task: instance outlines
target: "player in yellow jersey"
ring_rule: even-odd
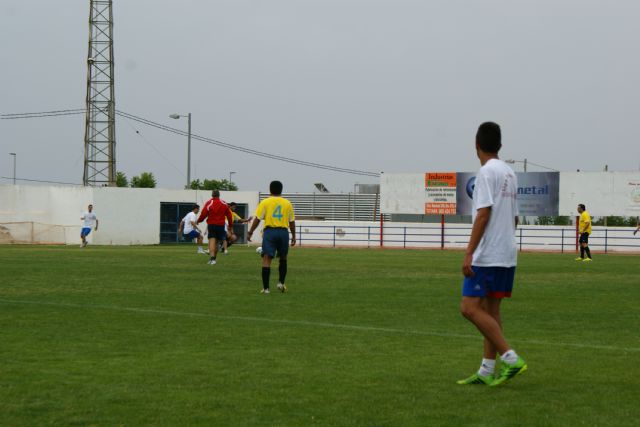
[[[238,237],[234,232],[233,227],[228,227],[228,221],[225,225],[225,229],[227,232],[227,236],[225,240],[220,243],[223,254],[228,254],[228,247],[235,243]],[[233,223],[236,224],[236,223],[241,224],[250,222],[251,218],[243,219],[236,213],[237,205],[235,202],[229,202],[228,205],[231,211],[233,219]]]
[[[592,259],[589,247],[588,246],[588,238],[592,231],[591,217],[587,211],[584,204],[580,204],[577,206],[577,210],[580,215],[579,220],[579,231],[580,257],[575,259],[578,261],[591,261]],[[585,252],[587,257],[585,259]]]
[[[270,186],[270,197],[260,202],[256,210],[254,219],[248,232],[249,242],[254,232],[262,219],[264,223],[264,228],[262,246],[262,276],[263,288],[261,293],[269,294],[269,283],[272,259],[279,256],[279,281],[277,287],[282,293],[287,291],[285,280],[287,272],[287,256],[289,248],[289,230],[291,233],[290,244],[295,247],[296,241],[295,216],[293,207],[290,201],[282,197],[283,184],[279,181],[271,181]]]

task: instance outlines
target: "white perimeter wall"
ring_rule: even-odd
[[[588,212],[593,216],[608,216],[612,215],[623,216],[640,216],[640,172],[577,172],[573,173],[563,172],[560,176],[559,214],[567,216],[577,216],[576,205],[581,203],[585,205]]]
[[[89,240],[92,244],[119,245],[146,244],[158,244],[160,231],[160,202],[195,203],[201,205],[210,198],[211,191],[122,188],[60,187],[15,185],[0,185],[0,224],[34,223],[51,225],[65,230],[64,234],[57,232],[56,236],[64,235],[64,242],[58,243],[78,244],[81,227],[81,217],[89,204],[93,204],[99,221],[99,231],[90,233]],[[254,212],[259,201],[259,192],[240,191],[236,192],[221,191],[222,200],[248,204],[250,214]]]
[[[593,216],[640,216],[640,172],[561,172],[559,179],[559,216],[578,216],[576,209],[578,203],[585,204],[588,212]],[[424,184],[424,173],[413,173],[411,174],[383,174],[380,179],[381,191],[381,203],[380,208],[382,213],[424,214],[425,191]]]
[[[160,202],[203,204],[210,196],[210,191],[147,189],[113,188],[25,186],[0,185],[0,237],[18,223],[36,223],[64,229],[65,233],[55,233],[56,240],[45,240],[54,243],[78,244],[81,225],[80,219],[88,204],[93,204],[100,222],[99,231],[90,233],[90,243],[111,245],[158,244],[160,229]],[[380,227],[379,222],[317,221],[297,220],[296,224],[299,233],[298,238],[302,246],[328,246],[379,247]],[[440,224],[386,222],[384,228],[384,247],[440,248]],[[575,226],[564,227],[552,226],[523,226],[518,229],[518,236],[523,235],[523,249],[536,250],[560,250],[563,244],[565,250],[575,244]],[[595,227],[589,242],[594,249],[602,251],[606,235],[610,251],[629,251],[638,252],[640,248],[640,236],[636,237],[632,235],[633,228],[618,227],[607,229],[603,227]],[[464,248],[469,237],[471,224],[446,224],[445,239],[447,248]],[[248,204],[250,214],[254,212],[259,200],[259,192],[221,192],[224,200]],[[260,230],[254,236],[254,243],[259,244]],[[589,192],[574,195],[587,198]],[[584,203],[589,207],[590,199],[583,199]],[[583,173],[576,180],[583,182]],[[1,244],[9,241],[0,239]],[[61,241],[57,236],[65,236]],[[592,214],[600,215],[597,210]]]

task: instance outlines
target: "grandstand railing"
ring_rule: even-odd
[[[309,221],[296,224],[298,244],[302,246],[363,247],[454,249],[466,248],[471,232],[471,224],[416,224],[396,225],[392,223],[378,224],[371,223],[370,225],[341,223],[336,225]],[[577,231],[571,226],[564,227],[544,226],[518,226],[515,237],[519,250],[570,252],[575,252],[578,248]],[[633,236],[634,228],[624,227],[594,227],[588,243],[592,250],[598,252],[640,252],[640,235]]]

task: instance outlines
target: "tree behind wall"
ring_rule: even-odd
[[[539,216],[534,223],[537,225],[570,225],[571,223],[570,217],[566,216]]]
[[[116,186],[119,187],[128,187],[129,183],[125,173],[120,171],[116,173]]]
[[[138,176],[134,176],[131,180],[131,187],[136,188],[156,188],[156,181],[153,175],[153,173],[149,172],[143,172]]]
[[[232,191],[237,191],[238,189],[237,185],[225,179],[219,180],[214,179],[210,180],[206,179],[202,183],[199,179],[191,181],[190,188],[196,190],[209,190]]]
[[[615,226],[628,226],[633,227],[637,226],[638,221],[638,217],[608,216],[606,217],[601,217],[593,221],[593,225],[600,226],[605,225],[605,218],[606,218],[606,225],[614,227]]]

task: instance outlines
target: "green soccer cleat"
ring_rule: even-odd
[[[583,261],[583,258],[577,257],[579,258],[575,258],[575,261]]]
[[[585,262],[590,262],[593,260],[590,258],[586,258],[582,261]]]
[[[520,356],[515,364],[509,364],[503,361],[502,364],[502,368],[499,377],[489,384],[491,386],[496,386],[500,385],[514,377],[526,371],[528,367],[525,361]]]
[[[465,379],[460,380],[455,383],[462,385],[473,385],[477,384],[482,385],[490,385],[494,380],[494,375],[483,376],[477,373],[476,373],[471,376]]]

